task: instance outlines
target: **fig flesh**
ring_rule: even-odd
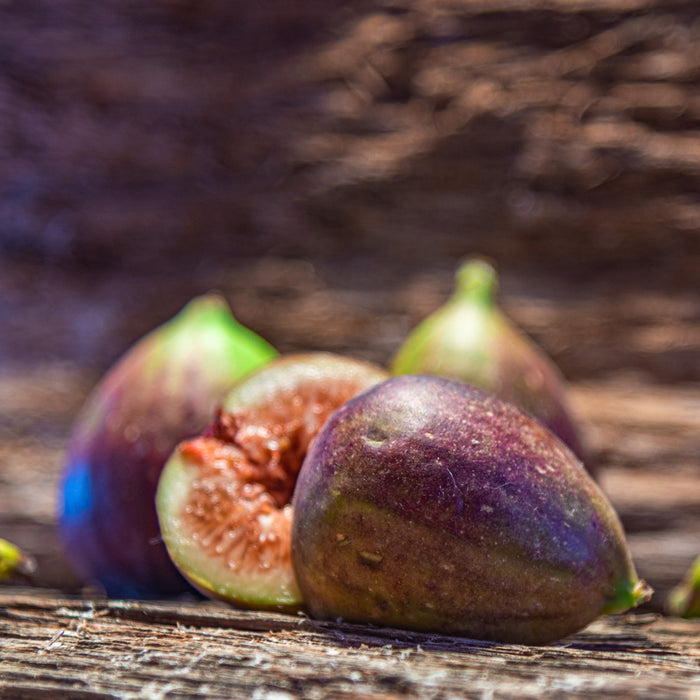
[[[536,644],[550,642],[579,630],[603,613],[625,610],[648,597],[650,590],[636,575],[618,519],[609,502],[569,449],[541,424],[506,402],[462,383],[438,377],[409,375],[390,379],[346,403],[330,417],[312,445],[301,468],[293,500],[292,560],[296,578],[308,609],[313,616],[460,635],[493,641]]]
[[[391,374],[428,374],[457,379],[495,394],[538,419],[568,445],[591,471],[594,467],[584,447],[567,403],[565,382],[555,364],[503,314],[494,300],[498,282],[496,270],[486,260],[475,258],[463,262],[456,274],[456,287],[452,297],[412,331],[392,360]]]
[[[309,446],[329,415],[351,397],[388,377],[381,368],[364,362],[325,353],[310,353],[280,357],[238,384],[225,398],[217,419],[204,436],[181,443],[166,464],[158,486],[156,504],[163,538],[174,563],[194,586],[210,597],[220,598],[243,607],[288,609],[300,606],[301,600],[290,563],[291,498],[301,464]]]
[[[216,406],[238,379],[278,354],[267,342],[235,321],[225,301],[214,293],[192,300],[178,315],[140,340],[111,368],[89,397],[76,421],[68,449],[59,498],[60,531],[66,555],[87,581],[101,586],[112,597],[151,597],[175,595],[192,589],[171,562],[160,537],[154,501],[158,477],[169,454],[181,440],[201,433],[211,421]]]

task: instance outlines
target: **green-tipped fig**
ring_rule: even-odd
[[[498,279],[495,269],[485,260],[474,258],[463,263],[457,271],[455,292],[448,301],[414,329],[397,353],[392,363],[391,374],[431,374],[456,379],[491,392],[535,417],[565,442],[590,469],[592,465],[583,447],[566,402],[564,380],[556,367],[541,350],[508,320],[498,307],[495,297]]]
[[[651,591],[636,575],[618,519],[609,502],[570,450],[541,424],[506,402],[462,383],[434,376],[403,376],[390,379],[350,400],[330,417],[314,441],[300,472],[293,500],[292,563],[307,609],[316,617],[439,632],[496,641],[534,644],[551,642],[579,630],[601,614],[622,611],[646,599]]]
[[[347,400],[387,377],[385,372],[372,364],[325,353],[311,353],[280,357],[238,384],[226,398],[219,416],[205,436],[181,443],[167,462],[158,485],[156,502],[163,538],[174,563],[191,582],[205,594],[245,607],[290,609],[302,603],[290,562],[291,499],[299,469],[309,446],[329,415]]]
[[[34,559],[22,551],[20,548],[8,541],[0,538],[0,581],[6,580],[16,575],[24,577],[30,576],[34,571],[36,567]]]
[[[61,532],[66,554],[86,579],[102,586],[110,596],[149,597],[177,594],[191,589],[172,564],[160,537],[154,502],[157,481],[167,457],[181,440],[201,433],[212,420],[217,405],[237,380],[278,354],[268,343],[236,322],[223,298],[208,294],[192,301],[175,317],[143,338],[119,360],[93,391],[76,422],[69,447],[59,500]]]
[[[693,563],[683,579],[671,592],[669,598],[669,606],[671,613],[679,617],[692,618],[696,618],[700,617],[700,556],[698,556]]]

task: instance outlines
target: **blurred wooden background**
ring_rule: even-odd
[[[447,297],[457,261],[471,252],[491,255],[501,269],[503,308],[553,356],[572,384],[572,399],[586,435],[603,465],[601,482],[621,512],[640,571],[659,590],[651,609],[661,610],[665,594],[700,549],[700,6],[694,2],[635,0],[509,0],[231,3],[224,0],[107,0],[99,2],[0,1],[0,531],[38,556],[37,584],[74,592],[79,585],[63,562],[54,533],[55,485],[71,421],[94,381],[134,340],[172,315],[193,295],[214,288],[224,292],[238,317],[283,350],[327,349],[386,363],[411,327]]]

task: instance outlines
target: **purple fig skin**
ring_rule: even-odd
[[[651,595],[648,587],[637,579],[618,518],[606,498],[570,450],[537,421],[494,396],[452,380],[429,376],[406,375],[388,380],[347,402],[332,415],[319,433],[302,466],[293,498],[292,559],[296,580],[312,616],[468,636],[500,642],[539,644],[553,641],[579,630],[603,613],[624,610]]]
[[[593,475],[597,475],[597,466],[581,441],[579,432],[572,419],[564,387],[565,382],[557,367],[531,342],[511,325],[504,322],[500,335],[494,342],[495,367],[492,391],[502,399],[519,407],[541,422],[571,449]]]
[[[191,301],[178,315],[140,340],[111,368],[90,395],[73,427],[59,493],[59,527],[65,554],[85,581],[101,586],[110,597],[141,598],[167,597],[194,591],[172,563],[161,538],[154,501],[158,479],[167,458],[181,440],[200,434],[213,419],[215,408],[238,379],[278,354],[270,345],[235,321],[223,299],[212,293]]]

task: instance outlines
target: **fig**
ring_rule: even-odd
[[[34,571],[36,567],[35,560],[24,552],[18,547],[12,543],[4,539],[0,538],[0,581],[4,581],[16,575],[26,577],[31,575]]]
[[[371,364],[327,353],[309,353],[279,357],[238,384],[227,396],[216,420],[205,435],[181,443],[167,462],[159,481],[156,502],[162,535],[173,562],[193,585],[205,594],[244,607],[275,609],[295,609],[302,603],[290,562],[291,499],[297,475],[307,450],[329,415],[351,397],[388,377],[385,371]]]
[[[138,341],[107,373],[88,398],[73,427],[62,478],[59,500],[59,525],[66,556],[85,579],[104,588],[109,596],[142,598],[174,595],[193,590],[172,564],[160,537],[154,500],[158,477],[168,456],[181,440],[201,433],[211,421],[219,402],[235,381],[278,354],[272,346],[234,319],[226,302],[219,295],[211,294],[193,299],[176,316]]]
[[[694,561],[681,582],[671,591],[668,602],[670,611],[673,615],[686,618],[700,618],[700,555]]]
[[[555,364],[503,314],[496,303],[497,274],[493,266],[484,259],[470,258],[457,269],[455,291],[450,299],[414,329],[392,359],[391,374],[428,374],[457,379],[495,394],[536,418],[566,443],[592,471],[594,466],[584,447],[567,404],[565,382]]]
[[[622,611],[646,599],[651,591],[636,575],[619,521],[610,503],[571,451],[546,428],[511,404],[461,382],[433,376],[408,375],[392,378],[348,401],[331,416],[317,436],[302,465],[294,494],[291,555],[295,576],[307,608],[313,616],[466,636],[499,642],[536,644],[551,642],[578,630],[603,613]]]

